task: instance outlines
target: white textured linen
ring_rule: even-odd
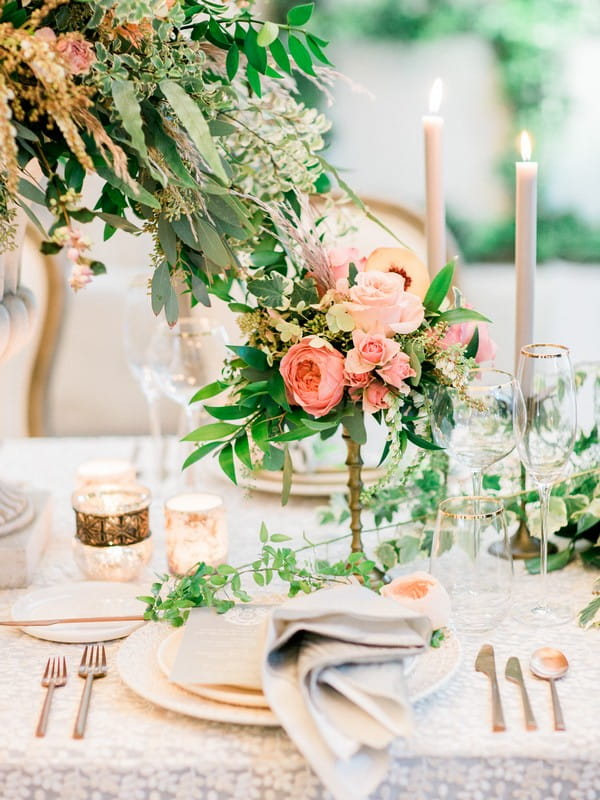
[[[5,800],[291,800],[331,800],[331,796],[283,730],[205,722],[161,710],[124,687],[116,671],[115,658],[120,642],[108,643],[109,674],[95,684],[86,738],[77,742],[70,737],[83,683],[75,675],[82,647],[41,642],[12,629],[0,631],[0,799]],[[407,745],[393,743],[391,768],[370,800],[596,800],[600,795],[600,693],[598,689],[600,630],[584,631],[573,624],[537,632],[508,619],[491,634],[461,636],[465,656],[462,668],[445,688],[414,706],[414,731]],[[81,578],[70,551],[75,519],[69,503],[77,465],[92,457],[132,457],[132,439],[5,441],[0,449],[0,473],[7,479],[27,481],[54,494],[53,538],[35,580],[35,588]],[[207,469],[205,489],[222,493],[228,510],[232,560],[246,563],[257,553],[257,527],[264,518],[270,530],[296,536],[299,544],[302,530],[317,540],[327,535],[314,522],[314,502],[292,498],[283,514],[277,498],[262,494],[250,499]],[[548,685],[531,677],[527,669],[528,654],[542,644],[560,647],[568,655],[572,669],[557,685],[568,729],[563,733],[554,733]],[[66,656],[70,672],[68,686],[57,691],[46,738],[37,740],[33,734],[44,694],[39,684],[46,658],[55,654]],[[508,732],[491,733],[488,679],[472,670],[477,651],[486,640],[494,645]],[[588,602],[597,572],[572,565],[548,577],[549,590],[579,608]],[[540,730],[528,733],[524,728],[518,688],[502,678],[507,657],[519,656]],[[161,500],[153,505],[151,522],[157,551],[148,579],[165,568]],[[539,579],[525,575],[521,564],[516,564],[516,596],[536,595]],[[0,616],[6,619],[12,603],[24,590],[0,591]],[[346,553],[344,542],[318,554],[336,559]]]

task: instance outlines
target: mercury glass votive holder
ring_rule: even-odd
[[[188,493],[174,496],[167,500],[164,505],[167,557],[169,571],[175,575],[183,575],[192,571],[200,561],[212,566],[217,566],[227,561],[228,547],[228,538],[225,509],[222,498],[217,495],[205,493]]]
[[[136,469],[134,464],[125,459],[94,459],[82,463],[77,469],[75,485],[77,489],[102,485],[130,485],[136,483]]]
[[[126,581],[135,579],[150,560],[153,550],[149,520],[150,490],[137,484],[121,485],[110,484],[81,488],[72,495],[72,503],[76,517],[76,532],[73,547],[75,561],[86,577],[93,580]]]

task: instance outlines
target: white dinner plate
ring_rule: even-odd
[[[294,473],[292,480],[291,495],[301,497],[323,497],[346,491],[348,476],[347,471],[326,470],[322,472],[300,473]],[[281,494],[283,482],[282,472],[276,471],[271,472],[259,470],[241,478],[240,484],[245,488],[272,494]],[[367,468],[362,471],[363,484],[367,487],[372,486],[385,474],[385,470]]]
[[[118,671],[125,684],[137,694],[163,708],[201,719],[239,724],[273,726],[278,725],[277,718],[269,709],[245,706],[215,701],[191,692],[169,681],[159,665],[158,652],[164,641],[173,635],[173,631],[163,623],[150,623],[134,633],[120,648],[117,657]],[[459,640],[454,633],[448,632],[442,646],[437,649],[430,648],[426,653],[416,659],[415,667],[406,678],[409,696],[412,702],[416,702],[439,690],[454,674],[461,662],[462,650]]]
[[[142,587],[126,583],[99,581],[83,581],[49,587],[26,593],[15,602],[11,610],[11,617],[16,620],[31,620],[78,617],[122,616],[143,614],[144,605],[135,597],[148,592]],[[145,623],[138,621],[127,621],[110,623],[76,623],[39,627],[22,627],[22,631],[37,638],[64,643],[85,643],[111,640],[124,637]]]

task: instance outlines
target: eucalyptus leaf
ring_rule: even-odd
[[[175,267],[177,260],[177,237],[171,223],[167,220],[165,216],[161,214],[158,218],[157,228],[158,236],[161,248],[170,265]]]
[[[131,81],[123,80],[112,80],[112,94],[115,106],[121,118],[124,127],[131,139],[132,144],[144,162],[148,161],[148,153],[145,140],[140,105],[137,98],[134,85]]]

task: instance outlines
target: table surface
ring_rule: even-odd
[[[80,645],[59,645],[37,640],[13,629],[0,630],[2,661],[0,675],[0,796],[5,800],[88,800],[190,800],[246,797],[250,800],[329,797],[282,729],[235,726],[196,720],[159,709],[122,685],[115,664],[120,641],[108,644],[109,675],[95,686],[86,738],[77,742],[70,737],[83,682],[72,678],[56,697],[47,737],[37,740],[33,734],[44,694],[39,682],[47,657],[64,653],[73,677],[81,655]],[[392,768],[374,797],[398,800],[424,798],[544,800],[548,797],[590,800],[600,797],[600,646],[598,630],[583,631],[575,623],[544,631],[533,631],[508,618],[493,633],[461,636],[464,654],[462,666],[445,688],[414,706],[415,728],[411,740],[394,744]],[[51,540],[35,576],[33,588],[82,579],[69,550],[75,527],[70,501],[77,466],[86,459],[101,457],[129,457],[140,449],[131,438],[8,440],[0,448],[0,476],[50,491],[53,497],[53,527]],[[568,731],[553,732],[548,684],[525,676],[540,730],[525,732],[517,687],[499,678],[508,728],[507,733],[491,733],[488,680],[472,668],[477,650],[485,641],[494,645],[499,674],[509,656],[519,656],[525,668],[529,654],[540,645],[558,646],[567,653],[572,669],[558,685]],[[315,500],[293,498],[283,513],[277,497],[237,489],[207,466],[202,475],[205,488],[223,494],[229,514],[230,561],[243,563],[257,553],[259,524],[264,519],[272,530],[299,539],[304,531],[318,541],[329,533],[315,524]],[[579,609],[587,603],[596,574],[573,565],[548,577],[551,589]],[[165,569],[161,497],[156,498],[151,512],[155,549],[153,562],[142,581]],[[515,597],[535,594],[538,579],[524,575],[521,564],[516,566]],[[0,617],[8,618],[12,603],[26,590],[0,591]],[[149,443],[142,439],[142,460]],[[179,458],[174,444],[172,458]]]

